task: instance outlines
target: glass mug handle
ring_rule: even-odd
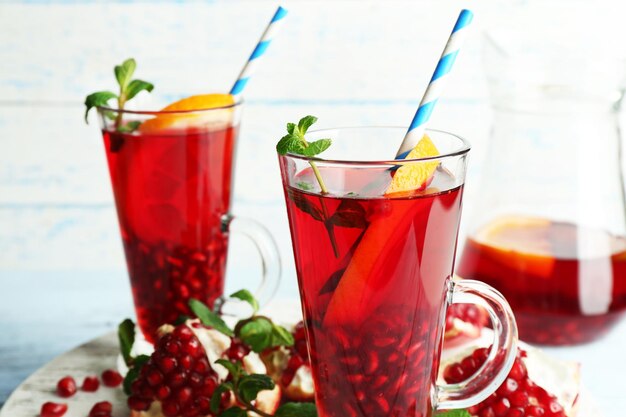
[[[451,281],[448,297],[450,303],[471,303],[479,305],[485,308],[489,314],[494,329],[493,343],[486,361],[476,373],[466,380],[456,384],[447,384],[436,387],[436,408],[440,410],[451,409],[468,408],[481,402],[498,389],[505,380],[511,369],[517,353],[517,343],[518,339],[516,322],[512,311],[507,301],[497,290],[482,282],[473,280],[464,279],[459,281]]]
[[[251,240],[254,244],[260,256],[262,264],[262,274],[260,283],[254,294],[261,306],[266,305],[274,296],[279,286],[281,275],[281,261],[279,251],[276,242],[267,228],[261,224],[254,220],[242,217],[236,217],[232,215],[227,215],[223,217],[222,226],[224,232],[240,234]]]

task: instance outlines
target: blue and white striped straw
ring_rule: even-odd
[[[405,137],[396,155],[396,159],[404,159],[416,145],[423,136],[428,122],[429,122],[433,109],[442,93],[447,77],[450,72],[467,33],[467,28],[471,23],[473,16],[473,12],[463,9],[460,14],[450,36],[435,70]]]
[[[282,25],[282,21],[287,14],[287,10],[280,6],[279,6],[256,46],[229,93],[236,97],[240,96],[251,76],[255,70],[259,60],[265,53],[276,33]]]

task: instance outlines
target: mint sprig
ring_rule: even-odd
[[[297,125],[293,123],[287,123],[287,134],[280,139],[276,146],[277,151],[281,156],[289,153],[311,157],[316,156],[328,149],[332,143],[331,139],[320,139],[313,142],[308,142],[305,137],[307,131],[318,119],[314,116],[308,115],[299,120]],[[322,194],[327,194],[328,192],[320,173],[316,165],[313,161],[309,161],[320,187]]]
[[[123,110],[126,103],[137,95],[140,91],[146,91],[150,92],[154,89],[154,85],[148,82],[141,80],[132,78],[136,68],[136,62],[133,58],[129,58],[120,65],[115,66],[114,72],[119,88],[119,93],[116,94],[110,91],[101,91],[93,93],[87,96],[84,103],[86,107],[85,114],[85,122],[88,123],[88,116],[89,112],[93,107],[106,106],[111,99],[117,99],[117,109]],[[125,125],[122,124],[121,113],[118,113],[116,120],[116,128],[123,132],[127,132],[135,130],[139,125],[131,122]]]

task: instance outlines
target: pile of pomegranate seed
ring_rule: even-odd
[[[514,364],[507,378],[497,391],[481,403],[468,409],[469,413],[473,416],[486,417],[566,417],[564,410],[555,397],[534,383],[529,377],[523,359],[527,354],[523,351],[519,350]],[[449,365],[444,371],[444,379],[449,383],[458,383],[473,375],[476,371],[485,361],[488,355],[488,348],[479,348],[460,362]]]
[[[57,384],[56,391],[59,396],[64,398],[68,398],[72,396],[76,393],[77,389],[76,382],[71,376],[67,376],[59,380]]]
[[[249,354],[251,349],[240,340],[237,338],[232,338],[230,347],[222,354],[232,362],[241,362],[245,356]]]
[[[63,404],[51,402],[47,402],[42,405],[40,413],[40,417],[61,417],[67,412],[68,408],[67,404]]]
[[[205,350],[191,329],[182,323],[175,328],[173,332],[163,336],[158,340],[154,352],[147,363],[141,368],[139,376],[132,384],[131,389],[132,394],[128,399],[128,404],[131,409],[137,411],[144,411],[148,409],[153,401],[160,401],[163,414],[168,417],[206,415],[210,413],[210,399],[218,383],[217,375],[209,364]]]
[[[477,306],[473,304],[456,303],[450,305],[448,308],[446,318],[446,324],[445,328],[446,332],[450,330],[454,327],[454,320],[458,319],[471,324],[480,329],[481,329],[489,324],[489,318],[485,311],[482,310]]]

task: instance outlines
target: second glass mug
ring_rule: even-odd
[[[172,112],[134,111],[98,108],[106,153],[139,326],[147,339],[153,342],[159,325],[173,322],[181,315],[191,314],[187,302],[193,297],[212,307],[223,294],[229,232],[240,232],[253,240],[262,258],[262,282],[257,293],[265,303],[275,293],[280,277],[280,259],[276,245],[267,229],[252,220],[234,217],[230,213],[232,175],[242,107],[240,102],[230,106],[201,110]]]
[[[313,372],[319,417],[401,416],[405,417],[430,417],[435,410],[465,408],[482,401],[499,387],[510,370],[516,354],[517,330],[511,309],[499,293],[481,282],[468,280],[453,283],[452,276],[469,144],[458,136],[433,130],[427,132],[441,153],[438,157],[397,161],[379,160],[407,130],[402,128],[369,127],[322,130],[308,134],[308,139],[331,138],[333,142],[323,160],[290,154],[279,157],[308,344]],[[449,303],[480,303],[489,313],[495,330],[493,344],[487,361],[473,377],[457,385],[436,385],[446,310]],[[384,191],[391,180],[391,173],[400,166],[431,167],[437,167],[431,183],[424,190],[400,195],[385,196]],[[318,178],[322,178],[328,193],[321,193]]]

